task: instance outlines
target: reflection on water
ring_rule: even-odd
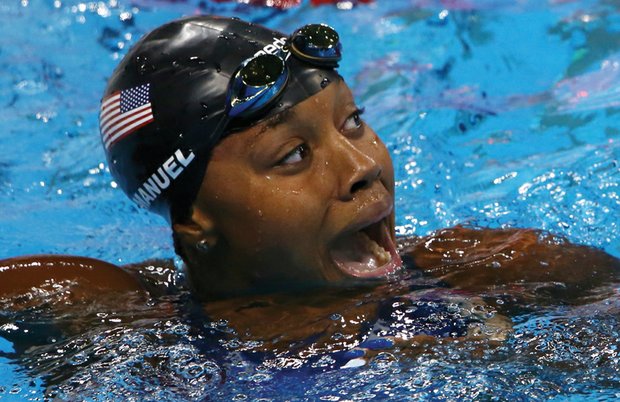
[[[290,32],[305,22],[324,21],[336,27],[344,43],[345,60],[340,70],[366,110],[365,119],[378,130],[393,154],[396,169],[399,234],[421,234],[458,223],[545,228],[579,243],[592,244],[620,257],[617,217],[619,208],[620,156],[617,121],[620,50],[620,9],[616,1],[378,1],[345,11],[330,6],[312,7],[308,2],[284,12],[270,8],[258,9],[243,4],[190,1],[29,1],[0,3],[0,148],[0,203],[6,213],[0,214],[0,257],[48,251],[91,256],[119,263],[174,256],[167,225],[139,211],[124,198],[109,175],[97,132],[97,111],[105,80],[126,49],[148,30],[172,18],[197,12],[237,15]],[[224,321],[212,320],[183,288],[158,284],[151,299],[112,296],[95,304],[68,300],[66,285],[36,290],[30,299],[0,301],[0,398],[44,398],[109,400],[250,399],[256,398],[325,400],[418,398],[459,400],[500,399],[530,400],[579,395],[586,399],[617,399],[620,374],[617,343],[620,328],[617,289],[610,286],[574,303],[539,303],[490,293],[477,296],[513,320],[514,328],[504,341],[490,343],[488,339],[446,340],[470,330],[471,306],[450,299],[450,290],[439,289],[431,309],[424,289],[400,288],[392,292],[346,297],[353,305],[336,307],[312,324],[330,330],[323,334],[324,349],[314,349],[290,329],[282,333],[279,356],[264,354],[265,342],[276,342],[276,337],[250,341]],[[337,368],[361,357],[343,354],[383,331],[400,331],[415,337],[421,327],[438,331],[437,341],[411,343],[413,351],[402,351],[402,346],[379,343],[361,367]],[[354,324],[347,316],[358,303],[384,303],[383,319],[373,320],[365,315]],[[543,287],[531,291],[540,298],[547,290]]]
[[[539,284],[513,292],[484,293],[485,302],[474,294],[452,291],[414,273],[407,279],[373,289],[255,298],[251,304],[237,304],[236,313],[217,319],[217,306],[203,305],[192,299],[177,276],[164,280],[146,271],[144,280],[151,281],[151,298],[133,294],[112,295],[96,302],[75,300],[71,298],[71,283],[44,286],[16,299],[1,300],[0,331],[0,356],[13,362],[12,384],[3,379],[0,395],[7,396],[58,398],[62,400],[177,400],[283,398],[328,399],[409,398],[484,399],[535,399],[576,393],[613,395],[617,392],[620,361],[617,356],[620,304],[612,288],[602,287],[596,292],[560,305],[554,304],[547,287]],[[245,328],[244,316],[253,321]],[[512,325],[503,314],[512,315]]]

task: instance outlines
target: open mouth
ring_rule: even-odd
[[[352,276],[362,278],[377,278],[386,276],[394,273],[400,269],[402,263],[388,229],[387,217],[357,231],[343,235],[334,242],[330,252],[332,258],[342,271]]]

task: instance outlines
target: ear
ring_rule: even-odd
[[[180,240],[183,245],[193,247],[199,244],[204,244],[210,247],[214,246],[217,242],[217,237],[213,221],[210,216],[199,208],[192,207],[192,212],[190,218],[184,222],[173,222],[172,229],[175,233],[176,237]]]

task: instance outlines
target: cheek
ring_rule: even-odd
[[[251,179],[241,164],[221,162],[213,159],[207,171],[201,190],[200,201],[196,204],[211,218],[216,232],[230,244],[246,244],[248,248],[256,237],[256,231],[261,213],[261,205],[257,204],[251,190]]]
[[[205,203],[212,216],[218,231],[223,235],[230,246],[240,251],[289,248],[307,245],[318,237],[321,219],[321,203],[313,196],[314,192],[305,190],[306,186],[296,182],[289,178],[262,176],[249,172],[241,172],[237,170],[235,176],[229,175],[225,180],[211,181],[207,180],[206,184],[215,190],[210,193]]]
[[[283,183],[269,188],[265,183],[258,184],[256,191],[257,197],[262,205],[260,226],[262,230],[265,244],[273,247],[284,245],[298,247],[303,244],[314,243],[319,237],[325,202],[317,196],[316,191],[312,191],[312,187],[301,186],[297,183],[291,185],[284,179]]]

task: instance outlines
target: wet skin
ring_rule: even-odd
[[[211,300],[252,294],[345,285],[375,284],[397,269],[400,260],[394,249],[394,181],[392,164],[385,146],[361,119],[349,89],[344,82],[334,82],[325,89],[284,113],[244,131],[228,135],[215,149],[189,221],[174,223],[173,228],[181,240],[191,281],[197,296]],[[457,227],[415,240],[402,250],[411,256],[417,268],[457,288],[477,291],[517,284],[559,282],[577,291],[618,280],[619,260],[599,250],[555,240],[528,229],[476,230]],[[76,279],[86,294],[96,296],[106,289],[143,291],[133,274],[120,270],[112,272],[107,262],[68,256],[29,256],[0,261],[0,295],[19,294],[48,280]],[[367,244],[354,235],[362,230],[391,253],[389,263],[359,269],[361,265],[337,263],[346,248],[364,249]],[[211,247],[206,253],[195,247],[202,240]]]
[[[344,82],[339,81],[280,115],[224,138],[215,148],[189,221],[174,223],[173,228],[181,242],[191,282],[197,296],[211,300],[254,294],[335,286],[374,285],[399,269],[400,261],[394,245],[394,181],[392,163],[386,148],[371,128],[362,121],[349,89]],[[620,269],[619,260],[599,250],[555,240],[528,229],[476,230],[457,227],[415,240],[402,250],[411,256],[416,268],[457,288],[477,291],[515,284],[553,282],[572,285],[573,290],[587,289],[616,280]],[[66,256],[30,256],[0,261],[0,291],[0,295],[19,294],[50,279],[75,279],[84,289],[84,294],[99,295],[103,289],[143,291],[132,273],[121,270],[110,272],[111,265],[97,260]],[[387,261],[375,258],[359,235],[362,231],[388,252]],[[207,243],[210,249],[205,252],[195,246],[201,242]],[[77,268],[68,271],[68,264]]]
[[[174,229],[184,241],[189,259],[188,266],[192,281],[199,294],[225,296],[287,288],[350,284],[372,277],[382,277],[398,268],[400,262],[394,246],[394,177],[391,159],[386,148],[373,130],[362,121],[350,91],[343,81],[331,84],[324,90],[276,117],[239,133],[233,133],[220,142],[214,151],[194,207],[191,222],[174,225]],[[355,236],[361,230],[373,231],[368,235],[390,253],[389,263],[339,263],[335,261],[357,256],[334,257],[334,253],[358,246],[360,255],[368,254],[365,243]],[[210,244],[208,254],[197,253],[192,245],[202,240]]]
[[[352,347],[363,323],[374,322],[380,302],[410,291],[398,281],[384,281],[401,263],[394,246],[394,181],[392,163],[385,147],[371,128],[362,122],[347,85],[337,81],[287,112],[242,132],[235,133],[222,140],[215,149],[189,220],[173,224],[184,254],[194,295],[206,300],[205,309],[209,318],[227,320],[230,326],[250,339],[265,341],[273,350],[287,350],[292,342],[321,334],[325,349],[334,350],[333,331],[344,334],[342,349]],[[461,294],[461,301],[484,306],[479,296],[513,296],[528,304],[576,302],[593,289],[618,281],[620,261],[602,251],[558,240],[529,229],[479,230],[455,227],[421,238],[409,239],[400,251],[410,256],[418,270],[457,289],[474,292]],[[19,310],[18,297],[53,282],[72,281],[71,294],[53,305],[60,315],[77,296],[84,303],[105,299],[106,292],[112,295],[115,309],[123,309],[127,303],[118,303],[118,292],[130,292],[139,303],[147,295],[141,280],[140,267],[117,268],[102,261],[66,256],[29,256],[0,261],[0,299]],[[369,242],[360,240],[360,230],[390,252],[386,264],[342,264],[343,260],[372,255],[366,248]],[[489,339],[503,339],[510,325],[500,314],[485,322]],[[427,341],[429,336],[401,340],[414,348]],[[333,324],[332,313],[340,312],[347,328]],[[170,314],[166,305],[155,311],[148,314]],[[195,246],[204,241],[210,246],[206,253]],[[170,272],[175,269],[170,261],[160,266]],[[84,327],[77,316],[73,331]],[[347,255],[347,248],[358,250]],[[373,285],[372,291],[361,285]]]

